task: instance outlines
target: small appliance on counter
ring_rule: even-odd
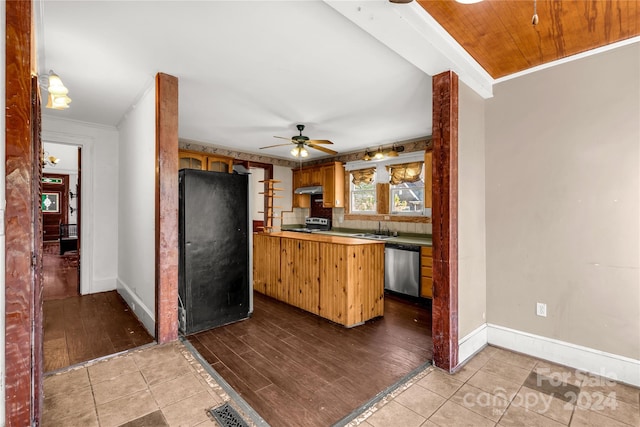
[[[287,231],[302,232],[310,233],[320,231],[329,231],[331,228],[331,222],[329,219],[316,217],[306,217],[305,220],[305,228],[296,228],[287,230]]]

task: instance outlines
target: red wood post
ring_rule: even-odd
[[[178,336],[178,78],[159,72],[156,77],[156,244],[156,340],[159,344],[176,340]]]
[[[433,282],[434,294],[432,308],[432,332],[434,348],[434,365],[450,372],[458,365],[458,76],[450,71],[433,76],[433,218]]]

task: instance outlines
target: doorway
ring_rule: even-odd
[[[79,232],[80,216],[79,208],[81,197],[79,190],[81,163],[80,148],[76,146],[57,144],[45,141],[43,145],[44,157],[42,180],[42,204],[41,208],[43,229],[43,301],[71,297],[80,295],[80,236]]]

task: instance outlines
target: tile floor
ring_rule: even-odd
[[[640,426],[640,389],[635,388],[495,347],[487,347],[477,354],[456,374],[450,375],[430,367],[412,378],[348,424],[366,427],[456,426]],[[238,410],[249,425],[255,425],[180,342],[150,347],[46,377],[44,386],[45,396],[42,426],[115,426],[213,426],[217,423],[208,417],[206,410],[226,402]]]

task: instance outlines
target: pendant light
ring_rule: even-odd
[[[51,70],[50,69],[48,76],[47,83],[48,101],[46,105],[46,108],[61,110],[69,108],[69,104],[72,99],[67,96],[68,90],[61,81],[60,77]]]

